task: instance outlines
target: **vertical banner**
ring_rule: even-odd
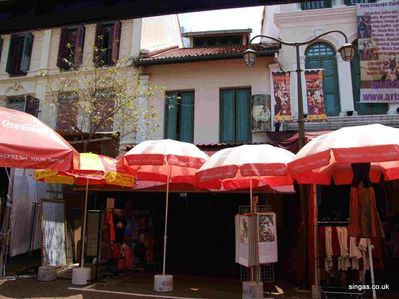
[[[273,86],[274,94],[273,92],[274,98],[274,120],[277,122],[288,120],[292,120],[291,110],[290,93],[290,72],[272,72],[272,78]]]
[[[249,251],[250,247],[249,242],[249,216],[241,215],[239,217],[239,250],[238,263],[244,266],[249,266],[249,256],[250,252]]]
[[[308,114],[307,119],[310,120],[323,120],[327,119],[325,111],[324,95],[323,90],[323,70],[305,70],[306,92],[306,97],[308,110]]]
[[[251,104],[252,118],[252,132],[269,131],[271,130],[271,104],[270,95],[261,94],[257,94],[252,96]]]
[[[258,250],[259,264],[274,263],[278,261],[277,246],[277,241],[276,218],[276,214],[271,212],[267,213],[257,213],[258,238]]]
[[[360,60],[361,79],[360,90],[360,102],[365,103],[390,103],[399,102],[399,5],[399,1],[389,1],[385,2],[362,4],[357,4],[357,18],[358,48]]]

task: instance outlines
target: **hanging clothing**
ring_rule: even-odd
[[[348,237],[347,228],[345,227],[336,227],[338,238],[340,251],[340,255],[338,258],[338,269],[341,270],[346,271],[351,265],[349,258],[348,245]]]
[[[352,269],[355,270],[359,270],[360,268],[359,259],[363,258],[362,257],[362,254],[357,245],[357,241],[356,237],[350,237],[349,240],[349,256],[351,259],[352,265]]]
[[[373,187],[364,188],[362,183],[357,187],[351,187],[350,198],[350,221],[348,229],[349,233],[349,236],[365,238],[375,237],[376,238],[384,238],[384,233],[378,213],[376,206],[375,195]]]
[[[113,214],[111,210],[106,210],[106,223],[107,227],[106,231],[107,231],[105,236],[107,236],[107,241],[111,241],[111,242],[115,241],[115,230],[113,218]]]
[[[331,227],[326,227],[325,230],[325,243],[326,253],[325,266],[325,270],[328,272],[332,269],[333,265],[332,258],[333,254],[332,243],[332,231]]]

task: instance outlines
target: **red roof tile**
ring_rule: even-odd
[[[164,51],[159,51],[149,54],[149,57],[141,58],[135,60],[136,65],[182,62],[200,60],[206,60],[241,57],[243,52],[249,47],[247,46],[225,46],[223,47],[215,47],[193,48],[177,48],[167,49]],[[260,56],[272,55],[279,50],[279,44],[271,45],[266,47],[258,45],[252,45],[251,47],[257,51]]]

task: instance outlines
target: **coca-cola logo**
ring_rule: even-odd
[[[24,131],[29,132],[37,133],[41,133],[44,134],[49,132],[49,129],[45,127],[39,126],[33,124],[29,124],[17,123],[7,120],[3,120],[1,123],[2,126],[6,128]]]

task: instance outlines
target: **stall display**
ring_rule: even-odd
[[[101,263],[113,263],[117,272],[136,269],[141,269],[154,262],[154,239],[152,229],[152,221],[149,211],[141,210],[133,210],[128,201],[124,210],[114,208],[105,210],[104,223],[102,230],[102,237],[100,259]]]

